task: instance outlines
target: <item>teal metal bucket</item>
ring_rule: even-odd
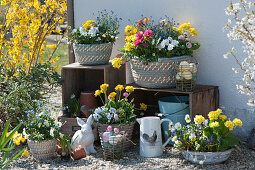
[[[164,118],[170,119],[173,123],[173,127],[175,124],[175,123],[179,122],[183,125],[186,125],[185,116],[187,114],[189,114],[189,96],[170,96],[161,98],[158,101],[160,114],[161,113],[166,117]],[[162,125],[165,140],[167,140],[169,138],[169,134],[171,134],[171,131],[169,131],[169,123],[167,122],[163,122]],[[169,142],[169,144],[173,144],[173,142]]]

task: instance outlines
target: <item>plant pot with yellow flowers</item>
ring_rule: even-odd
[[[132,134],[136,118],[136,114],[134,113],[135,109],[140,111],[144,110],[144,112],[147,108],[147,107],[144,103],[140,103],[141,107],[140,109],[136,109],[134,103],[134,99],[130,99],[129,97],[130,95],[134,90],[133,86],[128,86],[124,87],[123,85],[117,85],[115,88],[115,92],[111,92],[109,95],[107,94],[108,84],[101,84],[100,89],[95,91],[95,96],[99,96],[104,104],[103,106],[96,109],[95,110],[93,116],[96,123],[97,121],[98,131],[100,136],[103,134],[109,125],[114,131],[114,128],[118,128],[119,131],[125,131],[126,137],[126,141],[124,141],[123,145],[125,150],[126,149],[131,145],[131,142]]]
[[[113,44],[116,40],[119,33],[118,31],[119,25],[119,20],[122,19],[117,17],[112,10],[109,14],[106,10],[102,10],[104,11],[98,12],[97,20],[89,20],[83,23],[81,27],[73,29],[71,34],[70,39],[73,44],[73,47],[75,55],[75,60],[79,63],[85,65],[92,65],[107,64],[109,61],[111,55]]]
[[[188,160],[196,164],[217,164],[226,161],[229,157],[234,147],[238,144],[239,140],[232,133],[233,129],[238,126],[242,126],[242,121],[236,118],[232,121],[222,114],[222,109],[218,109],[215,111],[211,111],[208,115],[209,119],[205,119],[202,115],[195,115],[194,122],[190,122],[190,118],[185,121],[189,124],[182,126],[179,122],[169,128],[171,132],[165,132],[172,136],[172,140],[175,144],[174,147],[182,150],[183,156]]]
[[[135,26],[129,24],[125,29],[125,35],[126,33],[125,42],[126,42],[124,48],[120,49],[124,53],[123,58],[128,58],[130,61],[132,74],[134,79],[135,83],[140,86],[150,88],[164,88],[175,87],[176,83],[175,77],[176,73],[175,66],[179,64],[182,61],[188,61],[190,60],[194,50],[198,49],[201,46],[197,43],[193,43],[193,38],[197,35],[197,31],[193,28],[191,28],[191,24],[187,23],[183,24],[178,28],[176,26],[175,21],[169,18],[162,20],[155,24],[149,17],[145,17],[139,20]],[[113,66],[117,68],[122,64],[118,58],[113,61]]]
[[[25,131],[23,132],[28,138],[28,146],[33,157],[37,159],[45,159],[50,158],[56,156],[56,147],[57,141],[60,137],[60,133],[57,131],[61,128],[62,124],[61,122],[56,122],[54,118],[52,118],[50,114],[51,112],[49,108],[45,106],[42,106],[36,110],[32,110],[27,112],[27,117],[29,118],[25,121],[19,120],[22,121],[25,127]]]

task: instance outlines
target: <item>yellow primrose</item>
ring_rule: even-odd
[[[126,90],[129,94],[130,93],[134,91],[134,87],[132,86],[126,86]]]
[[[27,151],[27,147],[22,154],[22,156],[26,155],[24,156],[28,157],[30,153]]]
[[[122,61],[120,58],[114,58],[112,61],[112,66],[115,68],[119,69],[121,67]]]
[[[102,91],[100,90],[96,90],[94,95],[96,96],[100,95]]]
[[[192,36],[198,36],[198,34],[196,30],[194,29],[196,28],[190,28],[189,31],[190,32]]]
[[[234,127],[234,123],[229,120],[224,123],[224,125],[228,128],[230,128],[228,129],[232,131]]]
[[[223,115],[219,115],[219,118],[224,121],[225,120],[227,119],[227,116]]]
[[[209,112],[208,116],[210,120],[217,120],[219,116],[221,113],[221,112],[217,110],[218,111],[213,111]]]
[[[107,89],[109,86],[109,85],[105,83],[101,85],[100,86],[101,91],[105,93],[107,90]]]
[[[205,120],[205,118],[201,115],[196,115],[194,119],[195,123],[200,124],[204,122]]]
[[[241,128],[242,125],[242,121],[239,119],[235,118],[233,121],[233,122],[236,126],[240,126]]]
[[[115,88],[116,91],[120,91],[124,90],[124,86],[122,85],[117,85]]]
[[[208,125],[211,127],[219,127],[219,122],[213,122]]]
[[[147,110],[147,105],[143,103],[140,103],[140,108],[145,111]]]
[[[114,99],[117,93],[115,92],[111,92],[108,97],[110,99]]]

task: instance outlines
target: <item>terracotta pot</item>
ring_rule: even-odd
[[[98,103],[97,99],[94,94],[94,91],[83,91],[85,92],[81,92],[80,95],[79,102],[80,100],[80,106],[81,106],[85,105],[88,110],[89,114],[91,114],[91,113],[94,109],[98,107]],[[81,115],[84,116],[88,117],[90,115],[84,115],[83,111],[82,113],[81,111]]]
[[[78,146],[71,154],[72,158],[75,160],[76,160],[86,157],[86,153],[84,148],[80,145],[78,145]]]
[[[56,146],[56,150],[59,155],[61,155],[62,151],[62,146],[61,148],[60,144],[57,144]]]

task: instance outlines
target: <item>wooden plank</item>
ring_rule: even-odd
[[[205,91],[191,94],[191,107],[192,105],[191,116],[193,117],[196,115],[202,115],[207,118],[207,114],[211,111],[215,110],[219,108],[219,88],[217,87],[212,88],[214,89],[203,90]]]
[[[103,69],[112,67],[111,64],[101,65],[93,65],[95,66],[91,65],[86,66],[88,65],[82,65],[78,63],[73,63],[62,67],[62,69],[85,69],[100,70],[105,70]]]

